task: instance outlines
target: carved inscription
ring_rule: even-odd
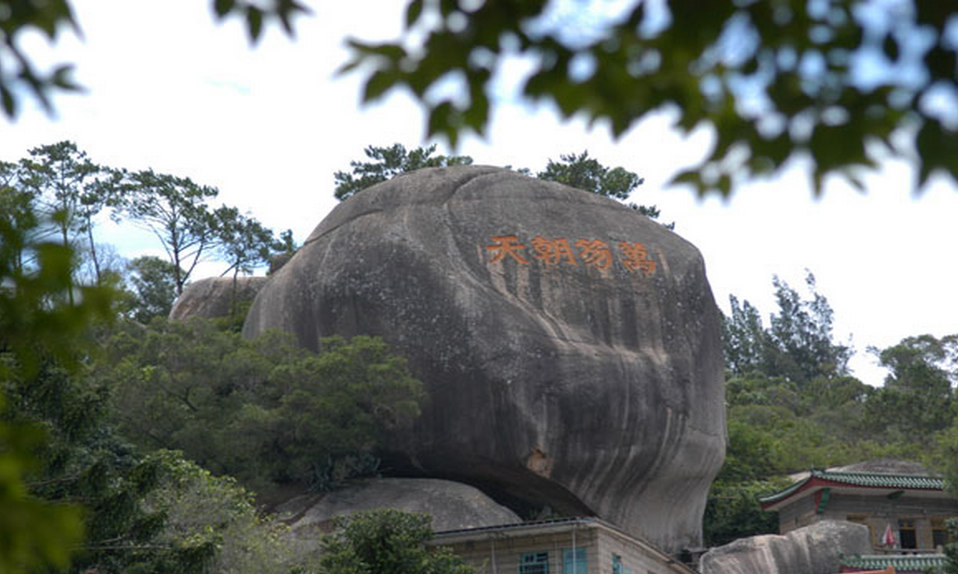
[[[562,238],[549,240],[537,235],[532,241],[532,245],[535,250],[534,257],[542,261],[548,265],[556,265],[564,261],[571,265],[578,265],[574,253],[570,247],[568,239]]]
[[[589,240],[581,239],[575,242],[576,247],[581,248],[580,255],[587,265],[591,265],[602,270],[610,268],[612,264],[612,255],[606,242],[596,239]]]
[[[619,245],[623,255],[622,260],[623,265],[631,272],[642,270],[647,275],[652,275],[655,271],[656,265],[655,261],[650,259],[647,248],[644,244],[636,242],[632,243],[624,242],[620,242]]]
[[[483,247],[489,255],[486,263],[495,263],[509,259],[521,265],[528,265],[532,262],[526,256],[531,252],[531,257],[548,266],[566,265],[578,266],[580,261],[585,266],[591,266],[603,271],[612,268],[615,256],[609,242],[598,239],[578,239],[571,243],[568,238],[545,238],[540,235],[531,239],[529,246],[521,242],[518,235],[497,235],[490,238],[488,244]],[[652,276],[656,270],[656,263],[649,253],[648,247],[643,243],[622,241],[617,244],[617,256],[623,267],[630,273],[642,272],[646,276]]]
[[[507,256],[511,257],[520,264],[527,264],[530,262],[523,258],[518,250],[524,249],[526,245],[518,243],[518,237],[514,235],[508,235],[506,236],[495,236],[491,238],[492,244],[486,246],[486,250],[495,254],[488,263],[494,263],[500,261]]]

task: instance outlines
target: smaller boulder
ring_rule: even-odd
[[[294,254],[292,253],[281,253],[274,256],[270,259],[268,272],[269,276],[278,271],[291,259]]]
[[[276,516],[289,526],[292,533],[297,539],[314,541],[317,548],[321,534],[331,530],[333,517],[380,509],[393,509],[413,513],[423,513],[432,516],[432,527],[435,532],[517,523],[522,521],[514,512],[500,505],[476,488],[460,483],[438,479],[382,478],[357,480],[342,489],[331,492],[296,497],[276,508]]]
[[[197,316],[207,319],[229,317],[234,311],[234,305],[247,306],[269,279],[265,277],[244,276],[235,279],[228,277],[205,278],[189,284],[175,302],[170,313],[170,319],[182,321],[190,317]]]
[[[863,525],[842,521],[823,521],[792,531],[785,535],[763,535],[741,539],[720,547],[714,548],[702,556],[700,565],[702,574],[833,574],[839,571],[842,556],[870,553],[872,549],[868,528]]]

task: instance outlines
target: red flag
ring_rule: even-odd
[[[882,537],[882,544],[885,546],[890,548],[896,546],[898,541],[892,528],[891,523],[888,523]]]

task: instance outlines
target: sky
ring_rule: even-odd
[[[314,15],[296,20],[296,37],[290,40],[276,27],[267,28],[260,44],[252,49],[239,20],[215,23],[208,1],[118,2],[111,0],[73,0],[83,39],[65,33],[53,44],[34,36],[21,44],[39,62],[76,63],[75,79],[87,89],[81,95],[57,95],[51,117],[26,98],[16,121],[0,119],[0,160],[16,161],[35,146],[72,139],[98,163],[136,170],[150,168],[219,188],[221,202],[237,206],[278,231],[290,228],[301,242],[337,203],[333,196],[333,173],[362,158],[365,146],[426,145],[424,112],[401,92],[373,105],[360,105],[361,76],[335,74],[348,59],[345,39],[392,40],[401,32],[403,2],[399,0],[357,0],[311,3]],[[701,249],[716,302],[727,314],[729,294],[757,305],[766,320],[775,309],[772,280],[775,274],[802,291],[806,269],[812,271],[835,312],[835,338],[854,345],[853,373],[868,384],[880,385],[884,374],[866,348],[891,346],[905,337],[927,333],[940,337],[958,331],[958,275],[952,250],[958,245],[958,190],[952,181],[937,176],[919,197],[913,193],[915,173],[909,160],[884,160],[878,170],[864,177],[867,194],[858,193],[840,179],[827,180],[823,198],[813,197],[807,167],[798,162],[774,178],[750,182],[738,189],[731,199],[698,198],[690,188],[667,185],[672,175],[703,157],[712,138],[706,129],[684,137],[670,127],[676,116],[658,112],[616,140],[602,124],[590,127],[582,119],[563,120],[552,107],[528,104],[516,95],[522,64],[518,61],[500,79],[491,125],[485,137],[467,136],[455,152],[472,156],[476,163],[542,169],[550,158],[585,150],[608,166],[623,166],[646,179],[630,199],[660,207],[663,221],[676,221],[676,231]],[[126,258],[157,251],[158,245],[128,226],[105,225],[100,239],[118,246]],[[606,0],[613,13],[617,0]]]

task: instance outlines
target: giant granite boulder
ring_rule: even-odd
[[[832,574],[840,570],[842,556],[872,553],[872,548],[868,526],[841,521],[822,521],[809,526],[794,530],[785,535],[764,535],[745,538],[711,550],[702,556],[700,565],[703,574]]]
[[[272,327],[290,331],[308,348],[319,350],[323,336],[380,335],[408,360],[413,373],[425,383],[432,398],[412,431],[392,438],[390,466],[409,474],[448,478],[474,484],[502,501],[550,507],[563,514],[595,514],[671,550],[700,545],[702,515],[709,484],[723,463],[725,440],[723,373],[718,317],[700,253],[680,236],[613,200],[498,168],[472,166],[421,170],[367,189],[337,207],[314,231],[303,246],[257,295],[243,330],[250,337]]]
[[[236,278],[228,277],[216,277],[202,279],[189,284],[175,302],[170,313],[170,318],[176,320],[184,320],[190,317],[197,316],[207,319],[227,317],[233,313],[237,305],[241,308],[253,300],[257,293],[267,281],[266,277],[245,276]]]

